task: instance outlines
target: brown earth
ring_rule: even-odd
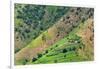
[[[93,29],[94,31],[93,23],[93,19],[91,18],[89,19],[85,22],[85,25],[81,28],[77,34],[78,35],[81,37],[82,37],[82,42],[83,42],[85,46],[81,51],[79,48],[79,55],[83,57],[85,58],[83,59],[89,60],[87,59],[92,60],[94,59],[93,54],[94,56],[94,33]]]

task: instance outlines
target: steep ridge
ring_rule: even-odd
[[[76,27],[80,24],[78,23],[84,22],[84,21],[92,16],[93,16],[93,9],[85,8],[71,8],[59,21],[46,31],[44,32],[38,37],[34,40],[28,45],[20,51],[19,52],[15,54],[15,64],[22,64],[24,60],[27,61],[33,60],[31,59],[36,56],[37,56],[37,54],[41,53],[43,51],[50,46],[51,46],[56,42],[63,38]]]
[[[92,61],[94,59],[93,54],[94,56],[93,50],[94,52],[93,47],[94,49],[93,44],[93,40],[94,42],[93,36],[93,32],[94,34],[93,29],[93,18],[91,18],[87,19],[84,23],[80,23],[74,30],[69,33],[69,35],[65,36],[65,37],[58,41],[54,44],[48,48],[47,48],[45,52],[41,52],[42,57],[41,55],[41,57],[36,57],[32,59],[38,58],[36,60],[32,60],[26,64],[33,64],[48,63],[56,63],[67,62],[71,62],[86,61]]]
[[[55,22],[59,20],[68,10],[69,9],[70,9],[69,7],[59,6],[51,6],[47,5],[49,6],[44,5],[40,5],[26,4],[20,4],[16,3],[14,9],[14,42],[15,40],[14,47],[14,52],[16,53],[23,48],[28,45],[31,41],[32,40],[33,40],[39,36],[42,32],[46,31],[49,27],[53,26],[54,23],[55,25]]]

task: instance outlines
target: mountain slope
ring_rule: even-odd
[[[14,9],[15,9],[14,12],[14,29],[15,33],[14,31],[15,45],[14,52],[16,53],[23,48],[28,45],[31,41],[32,40],[38,37],[39,35],[50,27],[65,14],[68,10],[69,9],[70,9],[69,7],[59,6],[50,6],[40,5],[24,4],[20,4],[16,3]]]
[[[84,23],[84,21],[85,21],[89,18],[93,17],[93,10],[92,8],[88,9],[90,8],[71,8],[62,18],[51,27],[46,31],[41,34],[39,35],[41,36],[39,36],[28,45],[17,53],[15,55],[15,64],[25,64],[30,61],[32,60],[36,60],[35,56],[36,57],[41,57],[41,54],[38,54],[46,50],[47,48],[51,46],[53,47],[52,45],[56,42],[60,40],[70,33],[71,31],[75,29],[75,27],[77,27],[80,23]],[[75,36],[76,38],[76,35],[73,35],[70,37],[74,36],[73,37]],[[78,39],[79,41],[79,37],[77,37]],[[75,57],[74,53],[72,56],[74,55]],[[90,14],[87,13],[89,12]]]
[[[82,23],[76,28],[66,36],[57,42],[47,49],[46,50],[46,51],[41,53],[42,55],[41,57],[34,61],[31,61],[27,64],[32,64],[47,63],[53,63],[68,62],[85,61],[89,61],[94,59],[93,54],[94,56],[93,51],[94,51],[93,48],[94,48],[93,45],[93,39],[89,39],[92,38],[93,38],[93,30],[92,32],[93,28],[93,19],[91,18],[89,19],[88,19],[84,22],[86,23]],[[85,33],[84,37],[79,34],[82,34]],[[87,32],[88,30],[88,34]],[[84,42],[85,40],[85,44]],[[85,30],[87,31],[84,31]],[[83,33],[80,33],[81,32]]]

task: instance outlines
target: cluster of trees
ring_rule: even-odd
[[[40,34],[51,26],[59,19],[67,12],[69,8],[64,7],[62,6],[63,7],[53,6],[38,5],[26,4],[15,4],[15,13],[14,11],[15,15],[15,32],[16,34],[17,31],[18,35],[14,34],[16,35],[14,36],[19,36],[17,37],[21,38],[20,42],[21,41],[24,43],[26,43],[21,45],[22,46],[24,46],[22,47],[27,46],[24,44],[27,44],[33,39],[35,39]],[[15,37],[15,38],[16,40],[17,38]]]
[[[32,60],[32,62],[34,62],[38,59],[42,57],[43,54],[39,53],[38,55],[37,53],[37,57],[33,57]]]

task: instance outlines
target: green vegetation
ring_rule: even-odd
[[[17,4],[16,2],[14,9],[15,7],[14,16],[14,24],[15,26],[14,30],[15,46],[15,65],[24,65],[29,64],[52,63],[71,62],[77,62],[89,60],[93,60],[93,31],[94,33],[93,26],[93,8],[83,8],[77,7],[71,8],[73,7],[55,6],[38,5],[26,4]]]
[[[41,33],[50,27],[58,20],[67,12],[69,8],[67,7],[50,6],[41,5],[37,5],[23,4],[15,4],[15,10],[14,14],[15,12],[15,18],[14,16],[15,20],[15,39],[16,43],[15,45],[19,50],[16,50],[15,48],[15,53],[17,52],[24,47],[32,40],[39,36]],[[19,45],[20,47],[19,49],[18,46],[18,44],[20,44],[22,45]]]
[[[52,46],[49,47],[46,51],[48,50],[48,52],[40,58],[34,62],[32,62],[33,64],[44,63],[50,63],[65,62],[70,62],[73,61],[71,62],[79,61],[83,61],[84,59],[85,58],[78,55],[78,51],[79,47],[81,50],[83,46],[84,48],[84,44],[82,42],[80,37],[76,35],[77,29],[79,29],[79,27],[75,29],[74,28],[74,32],[73,30],[70,34],[59,41]],[[43,54],[42,52],[41,54]]]

